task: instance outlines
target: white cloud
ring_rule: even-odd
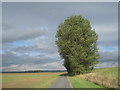
[[[2,68],[0,68],[1,69],[4,71],[21,71],[34,70],[64,70],[66,69],[62,66],[61,62],[53,62],[53,63],[39,64],[27,64],[17,65],[15,64],[8,66],[5,67],[4,65]]]

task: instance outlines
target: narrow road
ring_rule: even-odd
[[[66,76],[60,76],[60,78],[52,84],[49,88],[73,88],[70,82]]]

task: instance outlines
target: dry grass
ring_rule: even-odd
[[[95,83],[109,88],[118,88],[118,82],[117,78],[111,76],[105,77],[107,76],[103,76],[99,74],[93,73],[89,73],[91,74],[87,74],[76,76],[82,78],[83,78],[87,80]]]
[[[118,76],[114,74],[117,74],[113,72],[110,73],[109,71],[109,74],[106,74],[107,71],[106,70],[110,70],[112,68],[110,68],[103,71],[100,70],[100,72],[99,72],[99,68],[97,72],[95,71],[91,73],[87,74],[79,75],[76,76],[82,78],[83,78],[87,80],[95,83],[103,86],[109,88],[118,88]],[[104,72],[105,72],[105,73],[104,74]]]

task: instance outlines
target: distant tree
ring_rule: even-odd
[[[90,24],[90,21],[86,19],[81,16],[70,16],[62,23],[58,26],[58,28],[56,36],[56,43],[58,46],[58,50],[60,55],[64,60],[64,65],[68,72],[68,73],[73,75],[82,74],[88,72],[90,72],[98,62],[99,55],[97,45],[98,36],[94,29],[93,30]]]

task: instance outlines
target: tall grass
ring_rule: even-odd
[[[85,74],[81,75],[76,76],[79,77],[83,78],[87,80],[95,83],[103,86],[109,88],[118,88],[118,67],[111,67],[113,68],[108,68],[96,69],[93,71],[92,72],[92,73]]]

